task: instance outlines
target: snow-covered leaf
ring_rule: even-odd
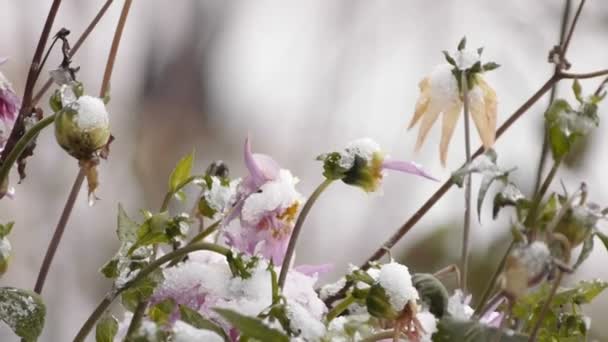
[[[502,190],[497,193],[494,198],[493,205],[493,218],[496,219],[500,210],[506,206],[518,206],[518,210],[521,205],[526,205],[527,201],[524,195],[514,183],[510,182],[504,186]]]
[[[169,185],[169,192],[174,193],[178,191],[180,186],[184,182],[190,177],[193,164],[194,160],[194,153],[192,152],[180,160],[172,172],[170,176]]]
[[[168,323],[170,317],[174,311],[176,307],[175,301],[171,297],[161,301],[150,307],[148,314],[151,320],[162,326]]]
[[[10,287],[4,287],[0,289],[0,319],[10,327],[16,335],[20,337],[27,342],[32,342],[37,340],[43,329],[45,320],[46,309],[41,297],[37,294],[29,291]]]
[[[130,287],[126,290],[122,292],[121,300],[126,309],[133,311],[137,306],[141,302],[146,300],[153,294],[156,287],[163,279],[163,274],[161,270],[156,270]]]
[[[588,234],[587,238],[584,240],[582,248],[575,264],[573,265],[573,269],[577,269],[590,255],[593,249],[594,245],[594,234]]]
[[[230,340],[223,329],[215,323],[205,318],[198,312],[184,305],[179,305],[180,319],[196,328],[209,330],[214,332],[221,336],[226,342],[229,342]]]

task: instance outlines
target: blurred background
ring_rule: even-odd
[[[462,128],[458,128],[453,138],[447,168],[440,167],[438,153],[439,128],[435,126],[421,152],[413,153],[416,131],[406,131],[419,92],[417,84],[436,64],[444,62],[441,50],[454,50],[461,37],[467,35],[469,47],[485,46],[484,60],[497,62],[503,66],[486,77],[499,96],[499,124],[545,82],[554,67],[547,62],[548,51],[557,43],[563,1],[552,0],[472,1],[368,1],[362,0],[262,1],[135,0],[125,31],[112,80],[110,111],[114,142],[109,160],[99,167],[101,184],[97,194],[101,199],[94,207],[87,207],[86,190],[82,189],[43,292],[48,312],[42,341],[69,341],[110,286],[97,269],[114,254],[118,245],[115,233],[117,203],[122,203],[133,218],[141,208],[158,208],[165,192],[168,174],[181,156],[195,149],[198,171],[216,159],[227,161],[234,176],[243,175],[242,143],[249,133],[255,151],[270,154],[301,179],[300,191],[307,196],[322,179],[320,164],[313,159],[320,153],[339,148],[354,138],[372,137],[393,157],[417,161],[443,180],[464,161]],[[321,280],[333,281],[345,272],[349,263],[360,264],[422,204],[440,185],[408,175],[392,174],[385,178],[383,195],[368,195],[357,189],[336,184],[324,194],[309,217],[298,248],[297,263],[315,264],[333,262],[336,269]],[[14,249],[11,267],[0,281],[0,285],[32,288],[48,243],[77,172],[77,163],[57,146],[52,130],[42,132],[35,155],[28,163],[28,178],[16,187],[17,198],[0,202],[0,220],[17,222],[9,238]],[[462,219],[462,190],[453,188],[394,249],[392,254],[417,271],[431,272],[459,260]],[[21,96],[26,74],[51,1],[35,0],[3,1],[0,13],[0,55],[11,58],[1,69]],[[548,101],[544,97],[499,140],[495,146],[501,166],[518,168],[514,179],[528,194],[533,186],[541,146],[542,116]],[[568,52],[573,71],[585,72],[608,67],[608,2],[588,1]],[[495,222],[491,217],[491,191],[480,221],[473,216],[473,257],[471,286],[478,294],[507,246],[506,238],[512,213],[505,210]],[[590,199],[605,206],[608,200],[604,169],[608,164],[606,125],[605,121],[557,176],[572,190],[584,179],[590,186]],[[78,75],[90,94],[98,93],[113,33],[123,1],[116,1],[73,60],[81,69]],[[63,27],[70,29],[73,44],[104,2],[64,0],[52,33]],[[608,253],[598,242],[590,259],[568,283],[580,278],[608,278]],[[593,335],[600,340],[608,339],[608,327],[600,325],[608,310],[608,293],[586,310],[592,317]],[[561,82],[558,95],[571,99],[569,82]],[[52,55],[46,69],[55,68],[61,59],[58,49]],[[12,333],[5,327],[0,328],[0,341],[13,341]],[[591,92],[600,80],[583,81],[584,90]],[[475,176],[474,195],[481,180]],[[603,103],[599,114],[608,109]]]

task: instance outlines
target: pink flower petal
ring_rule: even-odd
[[[384,169],[388,169],[402,172],[417,175],[431,180],[438,181],[438,179],[432,176],[424,170],[422,166],[414,162],[403,161],[399,160],[395,160],[387,157],[383,160],[382,167]]]
[[[294,267],[294,270],[298,272],[308,276],[311,277],[322,275],[327,273],[334,269],[334,265],[332,264],[324,264],[314,265],[305,264]]]
[[[245,164],[250,174],[248,181],[249,184],[257,188],[266,182],[276,179],[279,173],[280,167],[276,161],[275,161],[269,156],[262,154],[253,154],[251,148],[249,136],[245,141],[244,156]]]

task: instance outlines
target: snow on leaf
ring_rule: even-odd
[[[31,342],[36,341],[43,329],[45,320],[46,309],[41,297],[33,292],[10,287],[0,288],[0,319],[6,323],[13,331],[17,335],[27,342]]]
[[[238,329],[241,335],[260,340],[261,341],[289,342],[289,339],[286,335],[279,331],[266,325],[263,321],[255,317],[246,316],[232,310],[226,309],[216,308],[213,310],[226,320],[234,327]]]

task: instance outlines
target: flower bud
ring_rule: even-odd
[[[542,281],[547,273],[551,259],[551,254],[547,245],[539,240],[526,245],[516,247],[506,260],[505,267],[500,279],[500,283],[503,290],[510,296],[514,298],[518,298],[525,294],[526,290]]]
[[[417,273],[412,276],[412,281],[420,296],[421,300],[427,303],[429,307],[429,311],[438,318],[441,318],[447,310],[449,298],[448,292],[444,286],[436,277],[431,274],[421,273]]]
[[[587,203],[587,204],[576,206],[569,210],[557,226],[555,231],[562,234],[567,238],[571,245],[571,248],[575,248],[583,242],[591,232],[602,215],[600,207],[592,203]]]
[[[91,159],[95,154],[99,150],[108,143],[110,136],[108,112],[103,101],[99,98],[85,95],[64,106],[62,110],[58,112],[55,121],[55,133],[57,141],[61,147],[74,157],[80,160],[84,160]]]

